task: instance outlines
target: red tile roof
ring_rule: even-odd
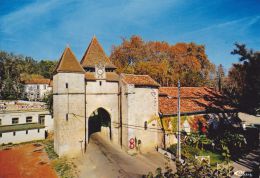
[[[218,92],[217,92],[211,88],[203,87],[182,87],[180,92],[181,98],[181,113],[183,114],[205,112],[226,111],[235,109],[227,104],[224,97]],[[177,87],[163,87],[159,88],[159,108],[160,112],[164,115],[173,115],[177,114]]]
[[[72,51],[69,47],[66,47],[63,53],[55,70],[55,73],[64,72],[72,72],[81,73],[85,73],[84,69],[82,67],[76,58]]]
[[[134,84],[136,86],[148,86],[159,87],[160,85],[148,75],[142,75],[126,74],[121,74],[123,81],[127,83],[128,84]]]
[[[96,64],[101,64],[105,65],[106,68],[116,68],[112,63],[108,57],[106,55],[102,47],[99,43],[95,36],[94,36],[91,41],[80,63],[83,67],[84,68],[94,68]]]
[[[50,83],[50,79],[42,78],[33,78],[35,79],[31,79],[23,81],[24,84],[49,84]]]
[[[190,98],[200,98],[208,96],[217,97],[222,97],[222,95],[218,92],[211,88],[207,87],[181,87],[181,97]],[[178,92],[178,88],[176,87],[160,87],[159,89],[159,93],[163,95],[165,94],[169,96],[176,97],[177,97]]]

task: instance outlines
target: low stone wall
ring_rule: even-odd
[[[162,149],[163,148],[158,148],[158,152],[172,160],[175,160],[176,157],[174,155],[167,151]]]
[[[26,135],[26,130],[20,131],[15,131],[15,135],[14,136],[14,132],[10,132],[2,133],[2,136],[0,138],[0,144],[14,143],[29,142],[27,141],[40,140],[45,139],[45,130],[43,129],[39,129],[39,132],[38,129],[34,129],[32,130],[28,130],[28,132]]]

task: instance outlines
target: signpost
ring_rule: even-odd
[[[176,136],[178,136],[177,141],[178,139],[177,146],[177,155],[178,159],[181,163],[182,159],[181,161],[181,139],[180,124],[180,82],[178,79],[178,108],[176,109],[178,109],[177,113],[178,111],[178,116],[177,127],[177,131],[178,135]]]

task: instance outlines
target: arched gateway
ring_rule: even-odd
[[[88,120],[88,140],[89,140],[92,134],[97,132],[101,132],[102,135],[106,138],[110,140],[112,140],[112,136],[111,121],[110,115],[106,110],[102,108],[98,108],[98,109],[94,111],[91,115]]]
[[[158,141],[157,122],[150,119],[158,115],[158,90],[159,84],[147,75],[131,75],[123,74],[119,76],[115,71],[116,68],[105,54],[102,48],[94,36],[80,63],[77,60],[71,49],[67,47],[63,53],[56,68],[53,78],[53,102],[54,124],[54,148],[58,155],[73,155],[81,153],[83,149],[86,149],[92,134],[96,132],[100,132],[105,135],[115,144],[120,144],[125,150],[132,150],[129,146],[129,140],[137,139],[142,144],[142,148],[153,149],[159,144]],[[149,123],[148,127],[145,126],[145,123]]]

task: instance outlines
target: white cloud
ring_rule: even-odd
[[[253,16],[248,17],[245,17],[237,19],[224,22],[216,24],[210,25],[206,27],[196,30],[188,32],[189,33],[184,34],[185,36],[188,35],[199,33],[201,33],[216,30],[230,31],[229,28],[234,29],[236,29],[236,31],[240,31],[240,33],[242,33],[248,28],[255,23],[260,19],[260,16]]]

